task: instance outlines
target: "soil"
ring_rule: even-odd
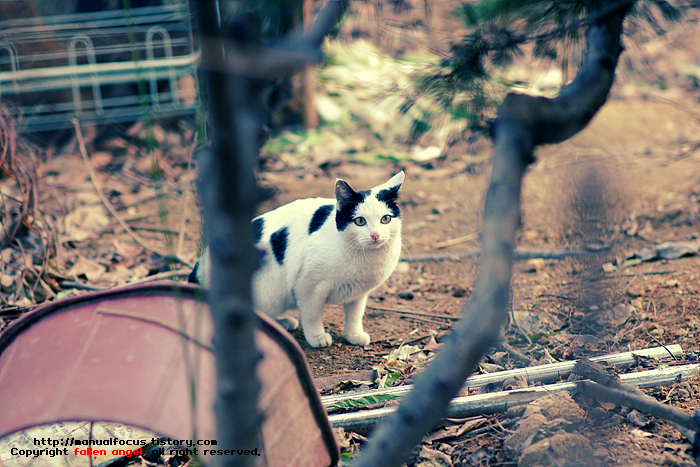
[[[487,354],[478,371],[486,372],[674,344],[682,345],[684,353],[678,364],[696,360],[700,354],[700,257],[695,243],[700,241],[700,91],[683,77],[679,63],[697,67],[700,61],[693,34],[685,34],[675,49],[660,49],[647,69],[624,68],[608,102],[584,131],[562,144],[540,148],[522,186],[522,224],[518,237],[518,250],[529,253],[513,265],[511,319],[503,334],[504,345]],[[344,178],[356,189],[370,188],[401,169],[407,173],[400,200],[403,223],[403,259],[392,276],[370,296],[364,323],[373,340],[365,348],[349,345],[342,338],[343,317],[340,307],[326,306],[325,323],[334,340],[330,348],[310,349],[299,330],[292,333],[305,352],[320,393],[367,389],[388,374],[396,385],[410,384],[461,314],[478,272],[482,210],[489,179],[492,148],[486,138],[467,143],[459,140],[433,160],[364,165],[338,157],[301,168],[262,168],[258,181],[276,193],[260,207],[261,212],[302,197],[332,196],[335,178]],[[145,140],[138,128],[106,144],[109,150],[90,146],[91,160],[111,202],[146,240],[147,245],[135,243],[105,209],[95,193],[76,142],[44,161],[39,169],[48,221],[60,226],[59,250],[64,276],[79,280],[58,282],[66,292],[117,285],[169,270],[169,266],[157,252],[176,250],[183,262],[193,264],[200,247],[199,210],[192,198],[184,205],[182,195],[191,192],[193,171],[188,170],[195,127],[178,123],[175,129],[158,137],[160,149],[153,159],[146,150],[133,150],[132,142]],[[408,465],[442,465],[696,465],[691,444],[670,425],[650,417],[641,424],[628,408],[577,397],[573,403],[573,429],[551,424],[561,416],[549,416],[544,408],[531,408],[485,418],[479,430],[469,430],[450,440],[424,441]],[[645,392],[688,413],[700,409],[700,376]],[[679,258],[635,261],[634,254],[667,242],[681,243],[693,251]],[[528,446],[513,441],[513,435],[531,419],[538,420]],[[54,295],[57,290],[41,295],[41,287],[31,295],[16,297],[16,305],[28,306]],[[338,433],[344,452],[353,453],[358,437]],[[412,358],[387,357],[402,346],[418,347]],[[162,178],[156,183],[150,177],[153,160],[158,160]],[[190,269],[183,265],[178,276],[184,279]],[[4,325],[15,316],[3,312]],[[664,76],[665,88],[659,90],[658,78]],[[639,78],[649,69],[653,78]],[[155,221],[156,213],[171,213]]]
[[[622,270],[603,272],[604,263],[619,264],[638,249],[668,242],[695,242],[698,238],[699,152],[686,153],[700,135],[697,102],[683,102],[693,112],[661,99],[615,94],[585,131],[560,146],[542,148],[524,180],[521,229],[518,244],[520,250],[548,254],[572,250],[595,253],[583,258],[527,259],[516,262],[513,269],[512,321],[503,335],[515,353],[484,358],[506,369],[523,366],[523,355],[532,365],[679,343],[691,362],[699,355],[698,334],[700,329],[698,273],[700,259],[697,255],[642,263]],[[304,349],[315,377],[325,381],[353,380],[361,370],[392,371],[384,358],[404,343],[423,345],[434,335],[438,342],[449,332],[451,319],[460,317],[478,270],[478,257],[460,257],[479,249],[479,229],[489,172],[488,163],[474,165],[469,157],[454,153],[427,166],[402,166],[407,175],[401,195],[405,263],[370,298],[364,323],[373,340],[366,348],[350,346],[342,340],[342,309],[328,305],[324,318],[334,341],[329,349],[310,349],[299,330],[293,333]],[[596,426],[591,449],[600,449],[595,465],[695,465],[689,443],[662,421],[642,429],[626,421],[624,408],[607,410],[603,421],[583,423],[584,431]],[[279,192],[274,201],[280,204],[309,192],[330,197],[334,177],[353,179],[359,168],[341,165],[324,175],[287,174],[269,174]],[[454,465],[499,465],[508,461],[517,463],[518,451],[500,458],[496,453],[509,431],[495,427],[488,436],[451,443]],[[699,409],[700,378],[694,377],[687,383],[693,388],[672,404],[688,411]],[[387,178],[397,167],[372,169],[373,177],[364,178],[358,188],[365,189]],[[581,220],[593,203],[599,205],[594,230],[585,236],[579,228],[588,224]],[[620,304],[632,305],[623,321],[606,319],[609,310]],[[409,383],[415,374],[415,366],[407,365],[401,379]],[[675,386],[656,393],[659,400],[676,390]],[[596,193],[578,193],[582,184],[596,189]],[[456,245],[440,248],[442,243],[465,237]],[[430,314],[435,316],[399,314],[396,310]],[[472,453],[486,446],[487,458]]]

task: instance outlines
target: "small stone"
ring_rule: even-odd
[[[627,296],[634,298],[640,297],[644,295],[645,291],[643,287],[639,285],[630,285],[625,292]]]
[[[525,272],[532,273],[540,271],[544,268],[545,264],[545,260],[541,258],[535,258],[528,260],[526,264],[526,268]]]
[[[649,421],[645,415],[636,410],[632,410],[627,414],[626,418],[628,422],[636,426],[640,427],[644,427],[649,425]]]

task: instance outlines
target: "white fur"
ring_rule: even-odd
[[[374,187],[362,203],[357,206],[354,216],[366,218],[366,225],[359,226],[352,222],[341,232],[336,228],[336,213],[339,208],[336,199],[326,198],[300,199],[263,214],[264,226],[261,238],[256,247],[264,252],[263,263],[253,278],[253,291],[256,308],[277,319],[286,309],[298,308],[305,337],[311,347],[324,347],[331,344],[332,338],[324,329],[322,317],[324,303],[343,304],[345,313],[344,334],[348,343],[364,346],[370,342],[370,335],[363,330],[362,321],[369,293],[387,279],[397,265],[401,249],[401,218],[393,218],[386,224],[380,222],[383,216],[393,214],[387,205],[375,197],[379,191],[401,185],[405,175],[401,171],[384,184]],[[278,265],[270,244],[270,236],[285,226],[288,230],[288,241],[283,264]],[[319,207],[328,204],[335,206],[319,230],[309,236],[308,230],[312,216]],[[197,279],[202,285],[209,286],[209,253],[208,249],[200,260]],[[280,322],[289,329],[297,328],[298,322],[293,318],[281,318]]]

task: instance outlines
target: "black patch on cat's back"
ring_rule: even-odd
[[[391,211],[393,217],[400,217],[400,210],[396,202],[398,197],[398,192],[401,185],[397,185],[397,186],[389,189],[385,189],[378,192],[376,198],[380,201],[385,203]]]
[[[334,210],[334,205],[323,205],[316,210],[313,215],[311,221],[309,225],[308,231],[309,235],[310,235],[321,228],[330,214]]]
[[[275,232],[271,235],[270,242],[274,256],[277,261],[279,265],[283,265],[286,249],[288,242],[288,231],[287,227],[284,227],[279,230]]]
[[[339,206],[339,208],[336,214],[336,226],[338,231],[343,231],[349,224],[353,222],[356,207],[363,202],[367,195],[369,195],[370,191],[362,191],[353,193],[351,197],[346,198]]]
[[[257,244],[261,239],[264,228],[264,220],[261,216],[252,220],[253,236],[253,244]]]

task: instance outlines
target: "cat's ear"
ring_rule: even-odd
[[[400,171],[400,172],[396,174],[385,183],[384,182],[383,187],[391,190],[397,192],[401,186],[405,178],[405,174],[404,171]]]
[[[342,205],[350,201],[358,195],[343,179],[337,179],[335,186],[335,191],[336,199],[339,205]]]

